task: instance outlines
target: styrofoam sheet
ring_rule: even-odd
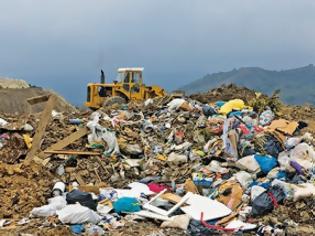
[[[188,206],[181,207],[181,210],[187,214],[191,217],[196,220],[200,220],[201,214],[202,211],[203,213],[203,220],[205,220],[206,221],[224,217],[230,214],[231,214],[232,211],[227,207],[223,204],[219,202],[197,194],[192,194],[186,203],[190,205]]]

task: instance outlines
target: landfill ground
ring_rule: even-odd
[[[229,85],[204,93],[176,99],[169,97],[158,98],[139,103],[118,104],[95,111],[87,110],[76,110],[71,106],[56,106],[56,100],[54,95],[47,98],[44,105],[20,109],[17,115],[11,107],[0,115],[0,235],[142,235],[148,236],[189,235],[315,235],[315,156],[313,152],[315,132],[315,108],[310,105],[297,106],[285,105],[275,96],[269,97],[248,89]],[[121,197],[117,197],[117,189],[127,189],[129,184],[140,181],[144,185],[151,183],[147,194],[136,192],[139,207],[143,210],[146,202],[163,189],[180,199],[184,198],[189,191],[207,200],[211,197],[227,214],[206,222],[210,229],[201,224],[199,219],[194,221],[188,213],[184,214],[183,208],[189,209],[189,203],[185,203],[169,216],[184,215],[189,218],[188,225],[182,224],[171,227],[161,227],[162,220],[132,215],[140,209],[124,208],[121,212],[115,204]],[[65,193],[77,188],[84,192],[94,192],[93,197],[97,197],[99,205],[108,199],[114,209],[106,213],[93,210],[89,207],[83,207],[93,219],[87,219],[73,224],[80,217],[74,214],[63,218],[61,212],[70,204],[54,210],[46,216],[40,216],[42,208],[55,193],[53,189],[57,181],[66,185]],[[290,156],[289,164],[280,163],[278,156],[281,152],[293,152],[300,144],[307,149],[302,156]],[[217,102],[221,101],[228,102],[234,99],[241,99],[244,103],[240,109],[234,107],[226,113]],[[234,219],[257,226],[249,230],[237,229],[231,230],[226,226]],[[276,162],[269,170],[257,164],[272,153]],[[256,170],[249,169],[249,164],[239,165],[239,160],[252,154]],[[284,119],[288,126],[272,128],[272,121]],[[79,234],[74,234],[73,225],[81,225],[84,229]],[[268,124],[257,124],[262,114],[266,114]],[[264,193],[267,197],[268,205],[257,203]],[[178,201],[166,204],[163,196],[162,206],[168,209]],[[230,148],[224,147],[223,135],[228,139]],[[258,186],[259,193],[253,197],[253,186]],[[231,122],[232,128],[224,129],[227,121]],[[298,142],[288,148],[288,140]],[[265,145],[270,137],[271,150]],[[270,108],[272,119],[265,111]],[[96,225],[96,230],[92,234],[90,229]],[[273,185],[271,183],[279,179],[280,183]],[[250,145],[240,147],[243,142]],[[203,205],[206,216],[207,205]],[[232,115],[237,109],[242,111]],[[219,212],[207,212],[215,215]],[[207,187],[200,180],[207,182]],[[20,113],[27,110],[31,113]],[[251,211],[243,210],[250,207]],[[129,207],[136,207],[133,203]]]

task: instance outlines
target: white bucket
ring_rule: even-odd
[[[60,193],[58,194],[57,195],[62,195],[63,192],[64,194],[66,186],[65,185],[63,182],[56,182],[53,188],[53,195],[55,195],[57,194],[54,194],[58,192]]]

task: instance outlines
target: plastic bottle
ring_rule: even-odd
[[[82,120],[78,118],[72,118],[74,119],[69,119],[69,123],[72,124],[78,125],[82,123]]]

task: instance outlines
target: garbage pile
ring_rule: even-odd
[[[192,94],[190,97],[191,99],[196,100],[203,103],[215,102],[220,100],[227,101],[234,99],[237,97],[242,99],[245,103],[249,103],[254,100],[257,96],[257,92],[253,90],[233,84],[229,84],[227,85],[223,84],[222,86],[215,88],[212,89],[207,92],[203,93]],[[261,98],[267,98],[269,97],[261,93]]]
[[[35,235],[39,232],[84,235],[134,235],[215,235],[244,233],[250,235],[281,235],[312,234],[314,230],[315,180],[315,156],[313,135],[306,131],[309,124],[304,120],[289,120],[279,116],[281,103],[271,104],[274,100],[259,104],[260,95],[256,95],[252,100],[245,101],[236,95],[231,99],[205,103],[189,98],[177,98],[167,97],[147,100],[141,103],[118,104],[92,112],[62,114],[57,112],[48,104],[40,116],[33,115],[21,120],[1,116],[0,150],[1,154],[0,171],[1,204],[0,219],[0,232],[27,232]],[[265,102],[269,97],[263,96]]]

